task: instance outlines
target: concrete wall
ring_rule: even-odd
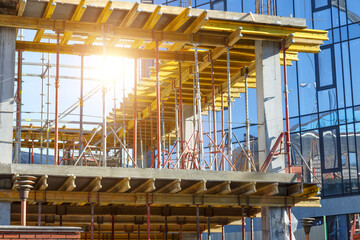
[[[15,61],[15,51],[16,29],[12,28],[0,27],[0,154],[0,163],[12,163],[12,151],[13,129],[14,85]]]

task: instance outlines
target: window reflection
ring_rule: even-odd
[[[309,166],[311,170],[316,176],[319,179],[321,179],[321,165],[320,156],[319,139],[319,135],[317,130],[315,130],[311,131],[303,132],[301,135],[302,150],[302,154],[304,158]],[[312,175],[304,165],[303,169],[304,181],[307,182],[315,182],[315,180]]]
[[[320,135],[321,139],[321,145],[323,168],[325,170],[339,169],[338,152],[338,143],[337,132],[336,128],[332,128],[334,129],[321,129]]]

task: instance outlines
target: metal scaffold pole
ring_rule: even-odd
[[[82,151],[83,143],[83,109],[84,99],[83,95],[84,79],[84,57],[85,56],[81,55],[81,72],[80,91],[80,126],[79,147],[79,153],[83,152]],[[84,165],[83,164],[83,158],[80,158],[80,166]]]
[[[46,164],[50,163],[49,162],[49,153],[50,135],[50,85],[51,87],[50,80],[50,72],[51,68],[50,59],[50,55],[48,52],[47,67],[47,98],[46,103],[47,107],[46,114]]]
[[[22,51],[18,49],[18,67],[17,71],[18,71],[17,77],[17,81],[16,106],[16,133],[15,154],[14,162],[16,163],[20,163],[21,161],[21,123],[22,103]]]
[[[161,160],[161,155],[162,151],[161,144],[161,136],[160,117],[161,108],[160,105],[160,97],[161,99],[160,92],[160,87],[159,68],[159,43],[160,42],[156,41],[156,96],[157,116],[157,162],[158,160],[157,168],[160,168]]]
[[[183,155],[184,147],[184,137],[183,133],[184,129],[183,116],[183,112],[182,93],[182,77],[181,62],[178,63],[179,71],[179,113],[180,131],[180,151],[181,157]],[[184,167],[183,159],[179,159],[180,163],[180,169],[183,169]]]
[[[228,110],[228,158],[230,162],[232,159],[232,117],[231,97],[231,81],[230,62],[230,47],[228,47],[227,50],[227,76],[228,94],[227,98]]]
[[[249,106],[248,99],[248,68],[246,67],[243,68],[243,72],[245,83],[245,106],[246,120],[245,124],[246,126],[246,147],[248,162],[248,171],[251,171],[251,157],[250,138],[250,124],[249,113],[248,104]]]
[[[137,125],[138,121],[137,114],[137,59],[134,59],[134,127],[133,131],[134,129],[133,135],[134,133],[133,140],[133,158],[136,163],[137,159]]]
[[[55,131],[54,150],[54,165],[58,165],[59,161],[58,150],[58,110],[59,102],[58,104],[59,98],[59,65],[60,45],[60,34],[58,30],[57,33],[57,44],[56,63],[56,71],[55,90]]]
[[[162,119],[162,136],[161,134],[162,144],[163,144],[162,147],[163,151],[162,149],[162,154],[163,158],[162,167],[165,168],[165,151],[166,147],[165,142],[165,126],[164,109],[164,101],[161,101],[161,105]]]
[[[179,144],[179,114],[178,97],[177,92],[178,88],[175,87],[175,126],[176,142],[175,141],[176,147],[176,159],[178,162],[180,155],[179,149],[180,151]]]
[[[127,134],[126,127],[126,112],[125,114],[126,106],[125,100],[126,95],[125,90],[125,77],[124,75],[125,69],[123,68],[124,64],[124,60],[122,57],[122,77],[123,83],[122,87],[123,87],[122,91],[123,95],[123,143],[126,148],[126,132]],[[127,162],[123,160],[127,158],[126,152],[124,149],[122,152],[122,157],[121,166]]]
[[[106,117],[106,68],[106,36],[103,36],[103,70],[102,89],[102,104],[103,102],[102,111],[102,116],[103,124],[102,122],[103,127],[102,132],[102,146],[103,154],[102,158],[103,162],[103,167],[106,167],[107,145],[106,147],[107,142],[106,135],[107,130]]]
[[[212,88],[212,106],[213,124],[213,140],[215,145],[217,145],[217,140],[216,123],[216,115],[215,96],[215,90],[214,73],[214,62],[215,61],[211,60],[211,70]],[[214,161],[215,171],[219,170],[218,169],[218,165],[217,156],[215,153],[214,157]]]
[[[42,64],[41,84],[41,95],[40,93],[41,99],[41,111],[40,115],[41,121],[41,125],[40,148],[40,164],[43,164],[43,151],[44,133],[44,125],[42,124],[44,119],[44,87],[45,71],[44,73],[45,67],[44,65],[45,61],[45,56],[43,52],[41,60]]]

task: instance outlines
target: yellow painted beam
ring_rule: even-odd
[[[130,26],[135,20],[137,16],[138,16],[141,11],[138,7],[139,7],[139,3],[136,2],[131,9],[127,14],[119,26],[125,28],[130,27]],[[119,37],[116,37],[112,39],[111,40],[107,45],[108,46],[115,46],[116,44],[120,39]]]
[[[43,15],[43,18],[48,19],[51,17],[55,9],[56,5],[55,0],[50,0],[47,5],[47,6]],[[45,29],[38,29],[36,33],[33,41],[36,42],[40,42],[41,39],[45,31]]]
[[[71,21],[75,21],[76,22],[80,21],[87,7],[85,4],[86,2],[86,0],[80,0],[80,1],[71,19]],[[60,42],[61,45],[66,45],[70,39],[73,33],[74,32],[71,32],[65,31]]]
[[[25,10],[26,5],[27,1],[28,0],[19,0],[16,7],[17,12],[17,16],[22,16]]]
[[[162,15],[161,11],[160,13],[161,7],[162,6],[157,6],[153,12],[150,16],[147,21],[143,27],[143,29],[152,29],[156,24],[159,20]],[[142,45],[143,41],[141,40],[135,40],[132,45],[131,47],[134,48],[138,48]]]
[[[173,32],[177,30],[190,19],[191,15],[190,14],[190,8],[186,8],[162,30],[165,32]],[[151,42],[145,46],[145,49],[154,49],[157,42],[153,41]]]
[[[207,11],[203,11],[196,19],[184,32],[185,33],[194,33],[198,31],[208,20],[207,13]],[[175,43],[168,49],[171,51],[176,51],[181,49],[184,45],[183,43]]]
[[[101,13],[96,22],[97,23],[101,24],[102,23],[106,23],[108,19],[113,11],[112,4],[113,4],[113,0],[109,0],[104,8]],[[96,39],[96,35],[91,35],[85,40],[84,44],[88,45],[92,45],[93,43]]]

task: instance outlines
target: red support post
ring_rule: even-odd
[[[160,168],[161,160],[161,155],[162,151],[161,146],[161,134],[160,115],[161,111],[160,102],[160,88],[159,69],[159,43],[160,42],[156,41],[156,96],[157,116],[157,160],[158,164],[157,167]]]
[[[56,70],[55,89],[55,121],[54,119],[55,124],[55,128],[54,151],[54,165],[58,165],[59,156],[58,149],[58,127],[59,129],[58,122],[58,108],[59,102],[58,104],[59,98],[59,65],[60,45],[60,34],[58,30],[57,33],[57,43],[56,62]]]
[[[284,92],[285,104],[285,108],[286,128],[286,150],[288,166],[288,173],[290,173],[291,160],[290,151],[290,134],[289,113],[288,94],[287,75],[286,56],[286,48],[284,39],[282,43],[283,45],[283,59],[284,79]]]
[[[291,142],[290,141],[290,134],[289,113],[288,94],[287,75],[286,56],[286,52],[287,48],[285,44],[285,40],[282,40],[283,59],[284,79],[284,88],[285,108],[286,128],[286,133],[285,131],[286,139],[286,151],[288,166],[288,173],[290,173],[291,161],[290,146]],[[291,209],[289,206],[288,210],[289,220],[289,239],[292,240],[292,235],[291,214]]]
[[[182,224],[180,224],[179,235],[179,240],[182,240]]]
[[[222,235],[222,240],[225,240],[225,234],[224,229],[224,225],[221,225]]]
[[[137,162],[137,59],[134,59],[135,64],[134,69],[134,128],[133,145],[133,158],[134,162]]]

